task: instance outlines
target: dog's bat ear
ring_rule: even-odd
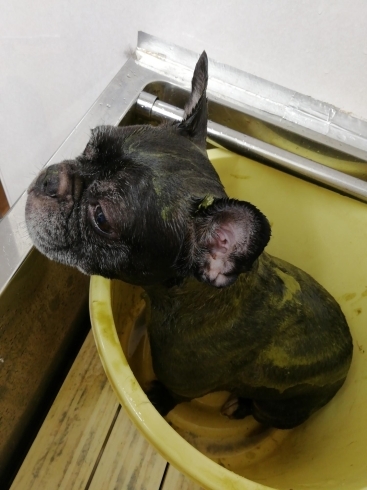
[[[223,287],[228,286],[235,282],[239,274],[250,270],[254,262],[263,251],[269,240],[271,235],[270,225],[266,217],[253,205],[247,202],[227,198],[211,199],[209,203],[206,197],[206,205],[200,205],[194,216],[195,238],[196,242],[193,263],[193,273],[197,279],[217,287]]]
[[[196,65],[192,80],[192,90],[188,101],[184,109],[184,117],[177,127],[180,133],[186,136],[190,139],[199,147],[205,151],[206,149],[207,121],[207,106],[206,91],[208,79],[208,60],[205,50],[201,55]]]

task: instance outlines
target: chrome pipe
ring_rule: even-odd
[[[339,171],[277,147],[212,121],[208,121],[207,136],[218,144],[237,153],[251,157],[260,158],[281,169],[310,180],[357,199],[367,202],[367,182]],[[142,92],[137,100],[136,109],[139,114],[154,120],[165,120],[178,121],[182,119],[184,111],[170,104],[161,101],[155,96]]]

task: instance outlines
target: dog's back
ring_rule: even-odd
[[[227,390],[241,399],[252,400],[251,413],[261,422],[282,428],[292,427],[302,422],[333,397],[345,380],[352,357],[352,341],[348,326],[339,306],[326,290],[306,273],[286,262],[263,253],[249,272],[240,276],[236,283],[225,289],[217,290],[188,278],[183,285],[167,289],[159,288],[151,292],[152,316],[149,328],[154,367],[158,379],[173,393],[185,399],[199,397],[211,391]]]

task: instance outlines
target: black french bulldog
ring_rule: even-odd
[[[262,252],[270,239],[270,226],[265,216],[253,204],[228,198],[219,179],[206,154],[207,102],[207,58],[204,51],[197,63],[192,82],[192,90],[183,121],[158,126],[100,127],[95,129],[83,153],[78,158],[45,168],[30,186],[26,209],[27,227],[36,247],[49,258],[76,267],[83,272],[121,280],[144,287],[150,302],[151,317],[148,329],[156,381],[147,394],[163,416],[178,403],[219,390],[227,390],[232,394],[221,411],[229,417],[239,418],[252,414],[258,422],[287,430],[300,424],[335,395],[345,380],[352,359],[352,339],[345,319],[337,303],[321,286],[306,273],[287,263]]]

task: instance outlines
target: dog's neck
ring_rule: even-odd
[[[199,281],[193,277],[177,278],[170,279],[162,283],[150,286],[143,286],[150,300],[152,307],[158,310],[167,310],[174,315],[174,311],[181,308],[186,304],[188,305],[193,313],[196,308],[201,308],[206,306],[208,301],[219,303],[226,301],[231,302],[230,298],[238,295],[236,294],[240,289],[242,298],[246,297],[246,290],[250,291],[257,279],[259,267],[261,267],[262,260],[267,256],[264,252],[254,263],[250,271],[242,273],[234,284],[225,288],[217,288],[205,283]]]

